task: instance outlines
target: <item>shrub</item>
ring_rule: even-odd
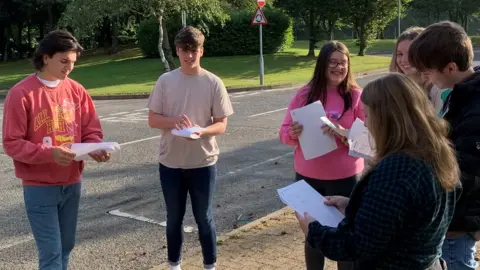
[[[159,58],[158,48],[159,30],[159,26],[158,22],[154,16],[145,20],[140,23],[137,32],[137,40],[141,51],[144,56],[148,58]]]
[[[250,24],[253,16],[253,12],[244,10],[232,14],[227,22],[223,25],[208,25],[209,30],[206,36],[205,49],[204,56],[210,56],[254,55],[259,54],[259,26],[253,26]],[[263,26],[263,50],[265,54],[269,54],[281,51],[292,46],[294,41],[293,30],[293,21],[289,16],[277,10],[268,7],[263,9],[269,24]],[[145,21],[140,24],[137,34],[138,41],[143,54],[147,57],[159,57],[157,48],[158,38],[158,22],[153,18]],[[169,39],[173,54],[175,55],[174,42],[174,37],[181,28],[177,19],[166,22]],[[199,26],[194,22],[189,22],[190,25]]]

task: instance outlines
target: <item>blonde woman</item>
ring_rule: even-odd
[[[389,69],[390,72],[397,72],[405,74],[412,79],[426,91],[430,100],[434,106],[437,114],[440,114],[444,102],[450,91],[450,89],[440,89],[427,80],[423,79],[420,72],[410,65],[408,58],[408,52],[411,42],[425,29],[422,27],[410,27],[401,34],[396,43]]]
[[[338,196],[327,197],[326,204],[334,206],[345,214],[345,218],[336,228],[324,226],[307,215],[296,215],[310,245],[320,251],[328,258],[338,261],[353,261],[356,269],[444,269],[444,262],[441,258],[442,244],[454,211],[455,202],[461,191],[459,183],[459,170],[453,149],[447,137],[447,123],[436,114],[425,93],[411,78],[399,73],[392,73],[368,84],[362,92],[361,99],[364,105],[366,124],[372,136],[376,153],[373,166],[359,182],[349,198]]]

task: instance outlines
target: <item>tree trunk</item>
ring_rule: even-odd
[[[312,57],[316,56],[315,55],[315,53],[316,35],[314,23],[315,19],[314,20],[314,15],[312,10],[310,10],[310,13],[308,17],[309,21],[308,23],[309,25],[309,37],[310,35],[309,50],[307,56]]]
[[[118,25],[119,23],[118,18],[112,18],[111,23],[111,38],[112,42],[111,43],[111,47],[109,51],[109,54],[116,54],[118,51],[118,42],[119,44],[118,37]]]
[[[157,13],[157,17],[159,24],[159,38],[157,46],[161,60],[164,66],[164,71],[167,72],[171,71],[170,65],[169,64],[165,56],[163,48],[163,9],[162,9]]]
[[[164,24],[162,25],[163,29],[163,47],[165,55],[166,60],[167,60],[169,65],[172,70],[173,68],[174,70],[175,66],[172,49],[169,40],[169,38],[167,29],[166,24]]]
[[[47,9],[48,13],[47,20],[47,33],[53,30],[54,30],[53,19],[53,17],[52,4],[48,4]]]
[[[358,32],[359,42],[359,49],[358,56],[363,56],[365,55],[366,47],[366,39],[367,37],[365,32],[364,25],[361,25]]]

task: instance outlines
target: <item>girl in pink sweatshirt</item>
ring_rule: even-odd
[[[336,137],[338,148],[323,156],[308,160],[304,158],[298,139],[302,131],[302,125],[292,121],[290,111],[304,106],[319,100],[323,105],[330,121],[349,130],[357,117],[364,121],[364,116],[361,106],[360,97],[361,91],[351,73],[349,52],[346,46],[341,42],[333,41],[325,44],[322,48],[318,57],[312,80],[297,92],[290,103],[279,133],[282,143],[295,147],[294,154],[294,167],[296,174],[296,180],[304,180],[324,196],[339,195],[348,197],[356,184],[359,175],[364,169],[364,159],[348,156],[348,148],[345,138]],[[324,269],[324,256],[305,242],[305,253],[307,269]],[[338,270],[350,269],[351,265],[347,262],[338,262]],[[325,126],[319,133],[328,131]]]

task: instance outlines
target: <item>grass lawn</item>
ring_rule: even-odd
[[[149,93],[157,78],[162,73],[163,67],[159,59],[143,59],[138,48],[131,48],[123,50],[115,56],[99,55],[86,55],[80,58],[70,77],[82,83],[89,91],[93,95],[140,93]],[[265,70],[265,85],[305,82],[311,78],[316,59],[305,57],[308,50],[308,41],[299,41],[291,48],[281,53],[264,56]],[[237,56],[235,57],[206,57],[202,59],[202,66],[219,76],[224,82],[227,87],[259,86],[259,63],[258,56]],[[390,60],[390,57],[373,55],[361,57],[354,55],[358,50],[355,46],[353,41],[344,41],[351,51],[352,69],[354,73],[386,68]],[[0,64],[0,88],[7,88],[12,86],[32,71],[30,63],[26,60]],[[394,44],[392,40],[383,40],[375,43],[370,50],[391,50]]]

